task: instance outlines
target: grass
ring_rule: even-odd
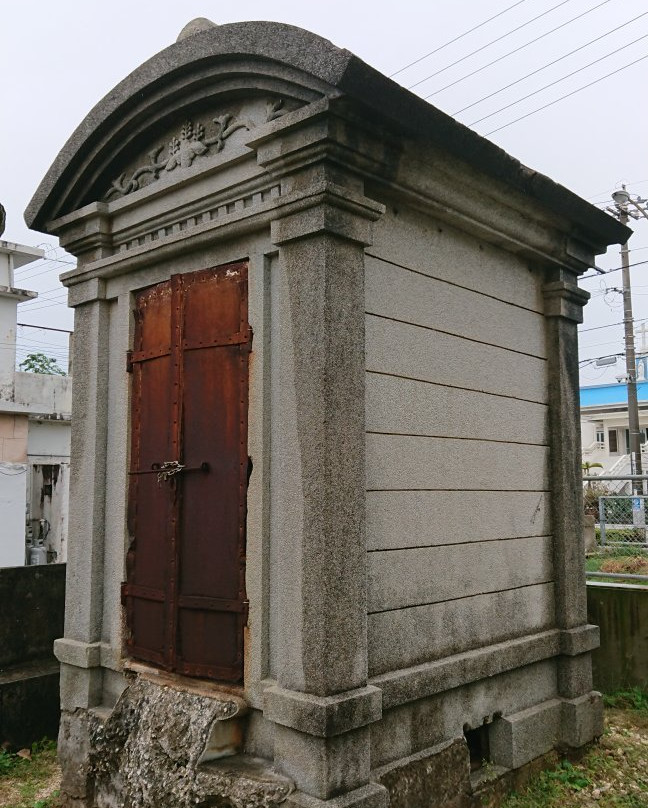
[[[648,575],[648,552],[639,548],[624,546],[606,546],[587,556],[586,561],[586,572],[612,572],[620,574],[631,574]],[[627,579],[627,583],[640,584],[643,583],[636,579]],[[603,579],[590,578],[590,580],[607,580]]]
[[[22,750],[16,754],[4,750],[0,750],[0,805],[4,808],[55,808],[59,805],[58,790],[60,775],[56,755],[56,743],[45,739],[33,745],[30,750]]]
[[[502,804],[501,808],[598,808],[648,808],[648,693],[636,688],[605,696],[606,709],[606,730],[599,742],[593,745],[579,762],[562,761],[552,770],[546,771],[534,778],[522,792],[511,794]]]

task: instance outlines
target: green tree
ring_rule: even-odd
[[[30,372],[39,374],[60,375],[66,375],[65,371],[59,366],[56,360],[40,352],[30,354],[19,364],[19,368],[25,372]]]

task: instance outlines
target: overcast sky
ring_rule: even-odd
[[[285,0],[238,0],[228,3],[200,0],[178,2],[135,0],[35,0],[19,3],[0,2],[2,89],[0,139],[0,199],[8,212],[5,240],[34,245],[56,241],[26,229],[21,214],[65,140],[99,99],[147,58],[172,43],[187,21],[201,15],[220,23],[269,18],[307,28],[350,50],[389,76],[419,58],[417,63],[393,77],[470,126],[525,163],[601,206],[622,180],[633,193],[648,196],[648,106],[645,102],[648,80],[648,5],[614,0],[456,0],[450,3],[432,0],[293,2]],[[66,328],[73,325],[56,277],[68,266],[52,260],[25,268],[20,285],[41,292],[40,300],[20,306],[19,321]],[[581,282],[594,296],[587,308],[585,329],[621,322],[620,294],[608,290],[621,286],[619,272]],[[581,357],[591,357],[623,351],[621,324],[582,333]],[[60,334],[22,329],[22,352],[40,347],[64,359]],[[635,319],[648,319],[648,263],[632,269]],[[648,221],[637,222],[631,245],[631,262],[648,260]],[[583,384],[612,379],[623,371],[620,365],[608,371],[588,366],[582,372]],[[616,247],[597,260],[600,267],[613,268],[620,264]],[[48,255],[71,260],[59,251]],[[550,103],[571,92],[570,98]]]

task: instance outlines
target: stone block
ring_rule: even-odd
[[[371,491],[367,492],[367,547],[369,551],[404,548],[411,546],[428,546],[462,543],[468,540],[479,541],[545,535],[551,532],[549,518],[549,495],[543,492],[497,491]],[[467,524],[466,514],[478,514],[480,518]]]
[[[464,739],[458,739],[428,749],[392,764],[383,767],[372,773],[372,780],[385,787],[389,794],[389,808],[461,808],[470,792],[470,771],[468,749]]]
[[[558,682],[558,691],[561,697],[569,699],[576,698],[593,690],[593,681],[591,659],[591,653],[583,653],[576,656],[561,655],[557,660]]]
[[[60,691],[61,709],[72,712],[77,709],[98,706],[102,700],[102,672],[100,668],[84,669],[63,663],[61,663],[61,684]]]
[[[265,717],[279,724],[316,736],[328,737],[350,731],[379,720],[382,713],[382,693],[377,687],[369,686],[327,697],[318,697],[311,694],[288,690],[278,687],[268,688],[265,692],[265,702],[264,713]]]
[[[75,805],[74,801],[78,800],[80,805],[87,806],[86,799],[90,794],[92,789],[89,754],[90,750],[90,728],[88,715],[82,711],[68,712],[64,711],[61,716],[58,738],[58,756],[62,771],[61,790],[66,805]]]
[[[367,431],[400,434],[434,435],[438,437],[495,440],[522,443],[545,443],[547,435],[547,407],[542,404],[497,396],[482,392],[456,388],[424,381],[368,373],[366,384]],[[519,534],[512,532],[502,537],[512,537]],[[530,514],[535,512],[537,499]]]
[[[483,542],[470,542],[458,546],[402,549],[385,552],[378,551],[368,554],[368,609],[370,613],[468,597],[546,583],[552,579],[552,550],[550,537],[530,537],[526,538]],[[538,615],[542,626],[552,610],[548,609],[546,614]],[[524,564],[515,563],[520,558],[524,558]]]
[[[477,595],[438,603],[383,612],[369,615],[368,624],[370,675],[374,676],[425,663],[429,660],[445,658],[477,648],[500,643],[513,638],[533,635],[551,628],[554,622],[554,584],[548,583],[523,588]]]
[[[463,490],[465,486],[465,469],[470,468],[472,487],[485,489],[496,481],[500,490],[517,490],[542,491],[547,485],[548,450],[547,446],[498,443],[477,440],[445,439],[423,436],[380,435],[369,433],[367,437],[367,488],[371,490],[428,489],[448,489]]]
[[[494,764],[510,768],[517,768],[547,752],[555,746],[560,734],[561,710],[561,702],[557,699],[553,699],[523,711],[496,719],[490,727],[489,738],[491,759]]]
[[[369,728],[365,727],[328,738],[323,738],[305,734],[277,724],[275,730],[274,759],[279,769],[294,782],[297,788],[322,800],[329,799],[346,791],[358,789],[369,781],[370,761]]]
[[[600,643],[600,634],[598,626],[589,624],[561,631],[561,653],[570,656],[577,656],[593,650],[599,647]]]
[[[322,800],[299,791],[292,793],[283,804],[284,808],[387,808],[391,808],[388,791],[379,784],[371,783],[362,787],[338,797],[327,800]]]
[[[474,342],[457,336],[369,315],[366,319],[366,352],[367,370],[404,376],[458,387],[525,399],[540,403],[547,402],[547,360],[510,352],[498,347]],[[511,372],[511,361],[515,361],[515,373]]]
[[[604,728],[603,704],[601,695],[596,690],[574,699],[563,701],[561,707],[561,721],[560,740],[561,744],[575,748],[580,747],[602,735]]]
[[[374,314],[458,335],[481,342],[545,358],[546,351],[543,315],[518,307],[456,284],[438,280],[429,276],[404,270],[368,257],[366,267],[366,288],[367,310]]]
[[[459,282],[469,288],[533,311],[543,312],[540,282],[535,274],[527,271],[527,264],[521,256],[484,241],[461,229],[423,214],[416,209],[399,206],[397,216],[391,206],[375,226],[372,254],[400,266],[453,283]],[[515,284],[510,282],[511,276],[516,278]]]

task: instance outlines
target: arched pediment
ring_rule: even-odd
[[[195,159],[208,159],[250,136],[249,132],[301,106],[327,96],[340,95],[337,88],[353,56],[324,39],[294,26],[265,22],[247,22],[213,27],[182,39],[144,63],[117,86],[95,106],[66,143],[43,180],[26,211],[25,218],[29,227],[43,230],[47,222],[91,202],[118,198],[192,164]]]

